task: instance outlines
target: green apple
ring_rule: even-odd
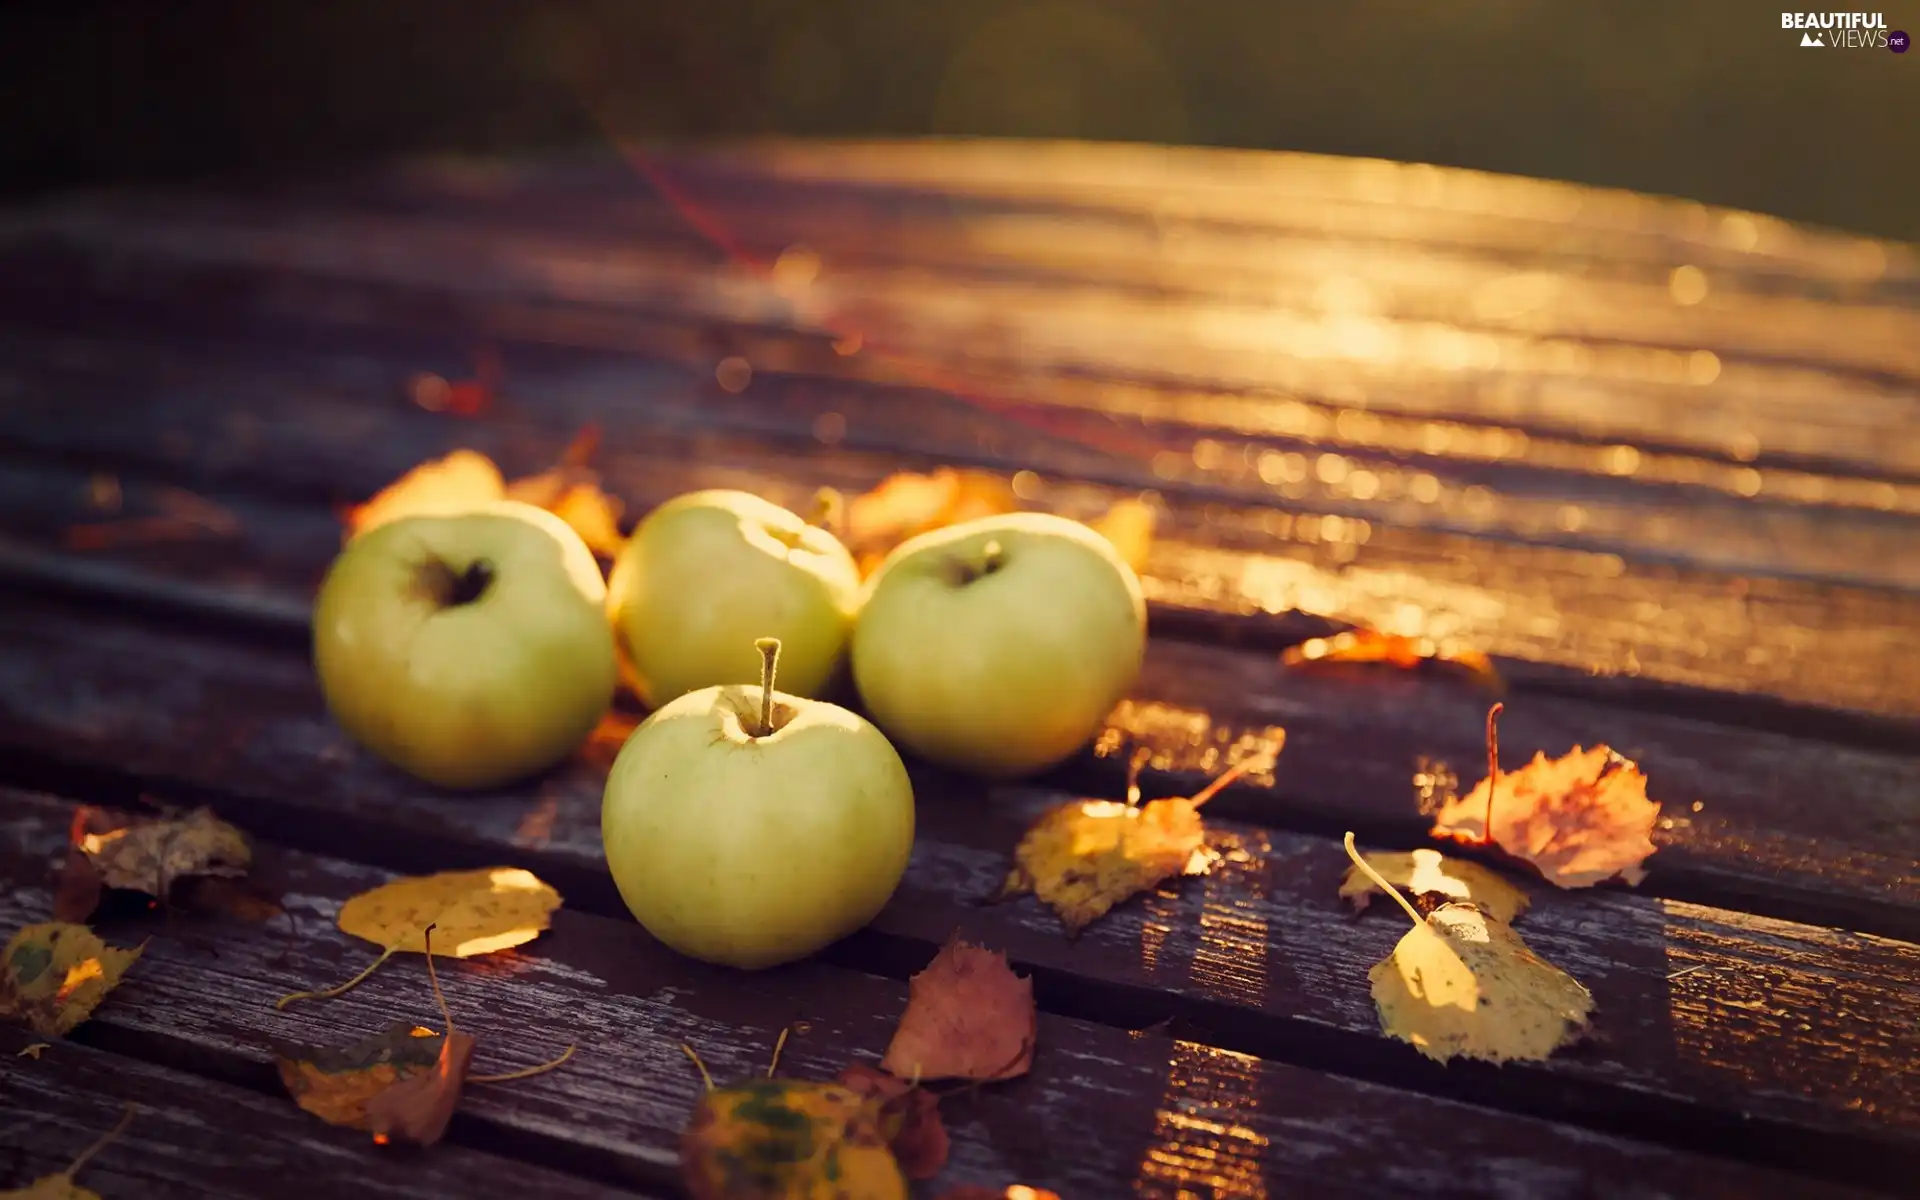
[[[759,676],[761,662],[752,649],[756,636],[775,636],[782,644],[782,678],[790,695],[823,696],[842,676],[846,648],[859,596],[860,574],[851,554],[831,532],[776,504],[749,493],[716,489],[683,494],[658,507],[641,522],[614,564],[609,583],[609,611],[619,642],[636,676],[642,701],[654,709],[686,693],[716,685],[753,683]]]
[[[1051,514],[1023,512],[982,517],[916,536],[896,547],[868,582],[850,651],[854,680],[867,712],[895,742],[927,759],[994,778],[1012,778],[1040,771],[1068,757],[1091,738],[1142,670],[1147,618],[1140,581],[1105,538],[1084,524]]]
[[[603,797],[602,833],[607,864],[622,897],[639,922],[663,943],[692,958],[741,968],[762,969],[803,958],[867,924],[886,905],[907,867],[914,834],[914,798],[905,765],[887,738],[863,717],[839,706],[774,690],[775,639],[761,639],[762,684],[713,686],[682,695],[651,714],[628,738],[610,770]]]
[[[403,516],[353,537],[333,563],[320,587],[313,616],[314,660],[326,703],[341,727],[371,751],[423,780],[448,788],[488,788],[529,776],[565,758],[585,739],[610,705],[617,680],[617,656],[604,613],[605,584],[591,552],[569,525],[545,510],[518,502],[496,500],[459,514]]]

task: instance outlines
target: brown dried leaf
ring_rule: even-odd
[[[908,1004],[881,1064],[883,1070],[914,1082],[943,1079],[994,1081],[1016,1078],[1030,1069],[1038,1029],[1031,979],[1015,976],[1003,955],[952,937],[924,970],[912,977]]]
[[[1489,868],[1470,861],[1448,858],[1432,848],[1423,848],[1408,852],[1376,852],[1363,855],[1365,864],[1390,883],[1411,893],[1416,906],[1424,911],[1448,902],[1471,902],[1502,922],[1512,923],[1531,903],[1526,893]],[[1340,887],[1339,896],[1351,900],[1356,910],[1366,909],[1372,896],[1380,894],[1380,888],[1358,863],[1350,867]]]
[[[931,1179],[944,1167],[950,1151],[950,1140],[939,1113],[939,1098],[929,1091],[863,1064],[852,1064],[836,1076],[836,1082],[879,1103],[878,1124],[904,1174],[911,1180]]]
[[[1601,745],[1585,751],[1578,745],[1560,759],[1548,760],[1541,751],[1521,771],[1500,773],[1492,798],[1493,843],[1508,855],[1531,864],[1550,882],[1562,888],[1588,887],[1617,877],[1632,885],[1645,879],[1644,860],[1656,851],[1651,836],[1660,808],[1646,796],[1646,778],[1632,761]],[[1437,813],[1431,834],[1471,845],[1484,845],[1489,800],[1488,781],[1484,779],[1470,792],[1447,801]]]
[[[439,1139],[457,1102],[474,1047],[473,1037],[456,1030],[447,1036],[403,1021],[346,1048],[292,1048],[278,1055],[279,1075],[299,1107],[333,1125],[368,1130],[379,1140],[396,1137],[428,1146]]]
[[[88,1018],[143,952],[145,943],[128,951],[107,946],[86,926],[62,921],[26,925],[10,939],[0,966],[0,1019],[22,1023],[43,1036],[62,1036]]]
[[[201,807],[183,815],[134,819],[98,832],[99,818],[83,810],[76,814],[75,828],[78,833],[73,842],[91,864],[104,886],[164,897],[174,881],[191,876],[244,877],[251,865],[251,848],[239,829],[217,818],[209,808]]]
[[[1495,694],[1503,693],[1506,685],[1488,655],[1455,639],[1414,638],[1367,629],[1357,629],[1325,638],[1313,638],[1284,651],[1280,661],[1290,669],[1309,669],[1340,664],[1383,663],[1405,670],[1415,670],[1425,665],[1439,665],[1458,669]]]

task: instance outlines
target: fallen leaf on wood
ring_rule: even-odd
[[[123,1132],[139,1110],[130,1103],[120,1121],[81,1153],[61,1172],[34,1180],[24,1188],[0,1192],[0,1200],[11,1197],[20,1200],[101,1200],[99,1194],[76,1184],[75,1178],[82,1168]]]
[[[928,474],[898,472],[846,504],[841,536],[865,574],[871,574],[891,550],[909,538],[967,520],[1016,511],[1020,504],[1007,479],[988,472],[941,467]]]
[[[1369,629],[1357,629],[1328,637],[1310,639],[1283,652],[1281,662],[1289,668],[1302,669],[1341,664],[1383,663],[1407,670],[1433,665],[1456,668],[1497,695],[1505,691],[1504,681],[1487,654],[1455,640],[1395,635]]]
[[[1156,523],[1156,509],[1143,500],[1129,498],[1117,501],[1104,515],[1088,524],[1111,542],[1122,559],[1137,573],[1144,573],[1150,552]]]
[[[1657,850],[1651,839],[1660,808],[1646,796],[1647,779],[1635,764],[1602,744],[1589,750],[1576,746],[1562,758],[1550,760],[1541,751],[1519,772],[1497,772],[1497,720],[1499,705],[1488,715],[1490,774],[1464,796],[1456,796],[1440,806],[1431,834],[1471,845],[1485,845],[1491,819],[1491,842],[1507,855],[1532,865],[1547,881],[1566,889],[1588,887],[1619,877],[1631,886],[1645,879],[1644,860]]]
[[[143,952],[145,943],[130,950],[110,948],[86,926],[62,921],[24,926],[8,943],[0,976],[0,1019],[23,1023],[41,1035],[62,1036],[89,1017]]]
[[[1594,1005],[1587,988],[1538,956],[1505,923],[1470,905],[1448,902],[1423,918],[1389,882],[1378,877],[1373,881],[1399,904],[1415,924],[1387,957],[1370,969],[1369,978],[1384,1033],[1405,1041],[1441,1064],[1460,1056],[1495,1062],[1541,1060],[1586,1031]],[[1364,871],[1370,870],[1354,848],[1351,832],[1344,841],[1350,859]]]
[[[463,1074],[474,1047],[471,1036],[455,1032],[456,1044],[433,1030],[401,1020],[380,1033],[341,1048],[288,1048],[276,1057],[281,1080],[300,1107],[329,1124],[372,1131],[371,1102],[399,1084],[418,1076],[448,1075],[447,1087],[455,1070]]]
[[[905,1200],[909,1193],[906,1177],[880,1125],[880,1105],[871,1097],[843,1084],[795,1081],[768,1078],[726,1088],[709,1088],[699,1100],[681,1142],[682,1174],[693,1200],[799,1200],[803,1198],[856,1197],[860,1200]]]
[[[914,1082],[943,1079],[994,1081],[1016,1078],[1030,1069],[1038,1029],[1031,979],[1014,975],[1004,954],[951,938],[928,966],[911,978],[909,1002],[883,1059],[881,1069]]]
[[[487,455],[460,448],[441,458],[419,464],[364,503],[350,508],[345,516],[346,540],[398,518],[419,515],[449,515],[468,511],[503,498],[506,486],[498,468]]]
[[[878,1124],[904,1174],[911,1180],[931,1179],[944,1167],[950,1150],[950,1140],[939,1114],[939,1097],[930,1091],[863,1064],[854,1064],[844,1069],[834,1081],[879,1103]]]
[[[992,899],[1000,901],[1031,892],[1055,910],[1073,937],[1114,906],[1177,875],[1205,875],[1219,856],[1205,844],[1205,830],[1199,810],[1211,797],[1244,774],[1271,763],[1271,753],[1249,756],[1190,798],[1166,797],[1140,805],[1137,778],[1145,757],[1137,754],[1131,763],[1127,802],[1084,799],[1052,807],[1035,822],[1014,849],[1015,864]]]
[[[1512,923],[1530,904],[1527,894],[1492,870],[1475,862],[1448,858],[1428,847],[1408,852],[1376,852],[1363,855],[1366,869],[1358,863],[1349,868],[1338,894],[1351,901],[1357,910],[1366,908],[1371,897],[1380,893],[1376,876],[1410,892],[1416,906],[1426,911],[1448,902],[1461,901],[1473,903],[1502,922]]]
[[[319,991],[294,993],[281,998],[275,1007],[284,1007],[295,1000],[335,996],[358,984],[396,952],[427,953],[426,928],[437,930],[435,953],[446,957],[465,958],[522,945],[549,928],[552,913],[563,903],[557,891],[523,868],[500,866],[398,879],[347,900],[336,918],[340,930],[383,947],[381,955],[360,974],[340,985]]]
[[[1019,1184],[1010,1185],[1004,1188],[992,1188],[975,1184],[963,1184],[940,1194],[937,1200],[1062,1200],[1058,1194],[1049,1190],[1035,1188]]]
[[[56,889],[56,915],[64,920],[83,921],[95,911],[104,888],[130,890],[165,900],[176,884],[189,878],[208,877],[235,878],[245,876],[251,865],[251,848],[240,830],[216,817],[210,808],[201,807],[181,815],[122,819],[86,805],[75,810],[69,852]]]
[[[626,539],[617,531],[624,505],[602,489],[598,475],[588,465],[599,444],[598,426],[583,427],[554,468],[508,482],[490,457],[466,448],[418,465],[363,504],[350,507],[343,516],[346,540],[403,516],[460,514],[503,499],[527,503],[551,511],[574,529],[597,555],[616,558]]]
[[[37,1061],[45,1049],[51,1048],[50,1043],[36,1042],[24,1047],[16,1053],[16,1057],[26,1057]]]

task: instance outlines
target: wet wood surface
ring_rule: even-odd
[[[1379,163],[1120,148],[776,145],[603,164],[425,169],[328,184],[64,200],[0,215],[0,807],[9,927],[47,913],[47,874],[75,801],[205,800],[251,833],[294,926],[173,913],[118,915],[101,931],[154,942],[110,1004],[40,1060],[4,1059],[6,1103],[105,1129],[125,1098],[157,1100],[184,1079],[207,1088],[126,1146],[193,1145],[161,1164],[101,1156],[102,1194],[244,1193],[262,1145],[304,1157],[332,1188],[392,1195],[674,1193],[674,1145],[697,1090],[681,1040],[727,1077],[756,1071],[789,1024],[788,1066],[818,1076],[882,1050],[911,976],[955,929],[1002,949],[1036,980],[1043,1047],[1032,1078],[956,1106],[953,1163],[936,1183],[1052,1186],[1064,1196],[1137,1195],[1825,1195],[1851,1185],[1898,1194],[1920,1162],[1920,676],[1908,666],[1920,614],[1920,269],[1912,249],[1645,197]],[[870,929],[754,987],[664,952],[630,920],[604,872],[596,822],[606,746],[536,783],[480,797],[443,797],[371,761],[329,723],[306,658],[309,599],[341,539],[337,513],[425,458],[467,445],[520,473],[544,468],[587,422],[603,432],[597,467],[633,516],[691,487],[740,486],[788,503],[943,463],[1002,473],[1027,505],[1084,517],[1144,494],[1160,515],[1144,577],[1154,635],[1143,677],[1086,752],[1040,781],[997,788],[916,764],[920,835],[902,890]],[[1642,764],[1665,815],[1645,885],[1565,895],[1538,883],[1521,932],[1596,994],[1596,1038],[1543,1064],[1439,1068],[1381,1034],[1364,978],[1405,924],[1381,905],[1355,917],[1337,899],[1343,829],[1381,846],[1423,839],[1419,786],[1478,780],[1486,694],[1441,673],[1283,671],[1280,649],[1355,624],[1463,641],[1491,653],[1507,681],[1504,764],[1604,741]],[[393,963],[339,1000],[275,1013],[273,997],[352,973],[368,951],[331,925],[339,901],[391,873],[498,862],[531,866],[567,895],[552,932],[514,952],[447,966],[449,999],[489,1071],[529,1064],[576,1040],[581,1057],[550,1076],[472,1089],[441,1152],[397,1168],[283,1102],[269,1064],[275,1038],[339,1041],[432,1009],[417,961]],[[1238,756],[1281,744],[1279,762],[1208,809],[1226,860],[1215,872],[1132,902],[1073,942],[1033,901],[983,907],[1025,820],[1064,795],[1120,795],[1127,756],[1150,749],[1149,795],[1188,790]],[[428,410],[416,376],[469,377],[483,354],[503,368],[501,391],[477,418]],[[196,1135],[242,1104],[273,1110],[230,1149]],[[9,1128],[27,1179],[67,1152]]]

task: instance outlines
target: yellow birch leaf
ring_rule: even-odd
[[[377,944],[389,952],[427,952],[425,929],[434,925],[433,954],[443,957],[464,958],[509,948],[532,940],[549,927],[551,914],[563,903],[557,891],[525,869],[502,866],[402,878],[352,897],[342,907],[336,920],[341,931]]]
[[[1379,852],[1362,855],[1367,865],[1387,881],[1412,893],[1417,907],[1434,907],[1450,901],[1470,901],[1502,922],[1512,923],[1531,903],[1526,893],[1492,870],[1472,861],[1451,859],[1428,847],[1408,852]],[[1339,889],[1340,896],[1351,901],[1357,910],[1366,908],[1371,897],[1380,893],[1380,889],[1358,864],[1350,867]]]
[[[1446,903],[1424,918],[1382,877],[1375,884],[1392,896],[1415,923],[1390,954],[1370,970],[1369,979],[1384,1033],[1409,1043],[1426,1056],[1444,1064],[1457,1056],[1496,1062],[1542,1060],[1587,1031],[1595,1002],[1585,986],[1535,954],[1507,924],[1468,904]],[[1355,850],[1351,832],[1344,840],[1349,857],[1364,871],[1371,871]]]
[[[85,925],[59,922],[28,925],[17,932],[6,947],[4,969],[0,971],[0,1018],[22,1023],[44,1036],[62,1036],[87,1019],[142,953],[145,944],[130,950],[109,947]]]

